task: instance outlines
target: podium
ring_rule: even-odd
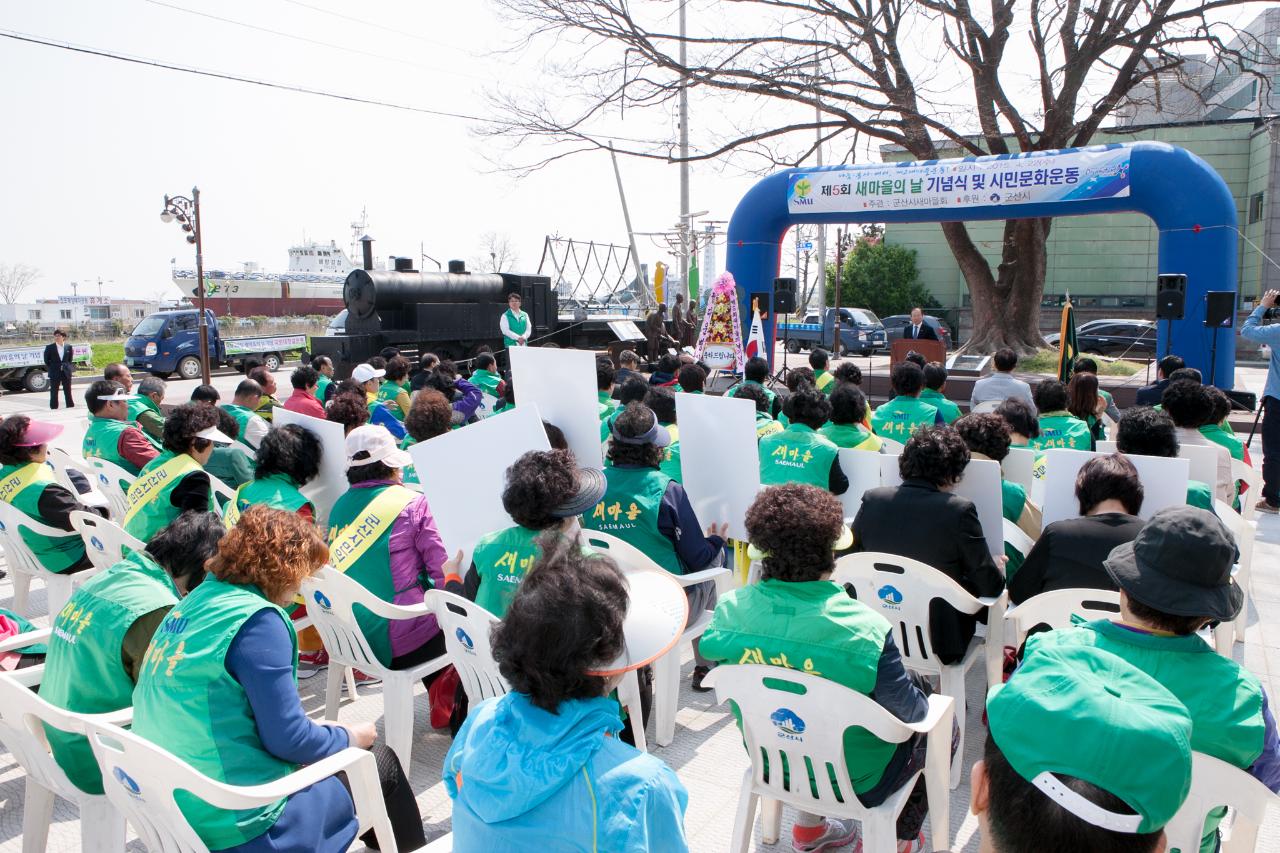
[[[914,340],[902,338],[892,341],[890,353],[891,359],[891,368],[906,360],[907,355],[914,351],[925,357],[927,362],[946,363],[946,347],[941,341],[933,340]]]

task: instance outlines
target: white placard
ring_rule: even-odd
[[[1000,465],[992,460],[974,460],[969,462],[960,481],[953,490],[955,494],[969,499],[974,502],[989,549],[993,556],[1003,555],[1003,506]]]
[[[903,481],[900,469],[900,456],[895,454],[882,454],[880,457],[881,473],[881,485],[886,486],[897,486],[901,485]]]
[[[1137,470],[1144,489],[1144,500],[1139,516],[1147,520],[1163,508],[1186,505],[1190,461],[1182,458],[1167,458],[1125,454]],[[1104,454],[1093,452],[1054,448],[1046,451],[1046,475],[1044,481],[1043,517],[1045,526],[1055,521],[1079,516],[1079,506],[1074,490],[1076,477],[1081,467],[1090,459]]]
[[[1180,444],[1178,457],[1190,460],[1189,477],[1206,484],[1216,493],[1218,465],[1218,445],[1204,445]],[[1118,452],[1115,441],[1098,441],[1096,450],[1101,453],[1109,453]]]
[[[1030,493],[1033,485],[1033,470],[1036,451],[1029,448],[1015,448],[1011,447],[1005,459],[1000,463],[1005,479],[1021,485]]]
[[[603,468],[595,362],[596,356],[589,351],[536,347],[512,347],[507,350],[510,356],[516,407],[535,405],[542,417],[562,431],[579,464],[584,467]]]
[[[476,541],[486,534],[515,524],[501,504],[506,470],[525,452],[550,450],[538,406],[527,404],[512,410],[508,410],[481,421],[413,445],[409,448],[422,488],[442,539],[451,557],[461,548],[468,556]]]
[[[714,523],[729,522],[729,536],[740,541],[748,541],[743,519],[760,488],[760,474],[754,402],[746,399],[677,393],[676,400],[683,484],[703,529]]]
[[[886,457],[880,453],[844,448],[839,451],[839,460],[842,471],[850,483],[844,495],[838,496],[844,508],[844,515],[847,522],[852,522],[861,506],[864,493],[870,489],[878,487],[882,484],[882,462]],[[896,465],[896,457],[888,457],[893,459]]]
[[[272,427],[296,424],[319,438],[322,448],[320,471],[316,478],[301,488],[302,494],[312,501],[317,510],[317,525],[323,530],[327,529],[329,513],[337,499],[347,491],[345,439],[344,428],[342,424],[291,411],[278,407],[273,407]]]

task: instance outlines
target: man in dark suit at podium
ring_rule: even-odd
[[[74,407],[71,389],[71,380],[73,372],[73,348],[67,341],[66,332],[58,328],[54,333],[54,342],[46,346],[43,353],[43,359],[46,367],[51,397],[50,408],[57,409],[59,386],[64,390],[65,404],[69,408]]]
[[[903,330],[904,339],[913,340],[938,340],[937,332],[932,327],[924,322],[924,317],[921,307],[912,308],[910,318],[911,322]]]

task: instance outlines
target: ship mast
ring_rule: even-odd
[[[362,207],[360,218],[356,221],[352,222],[350,227],[352,231],[351,238],[350,249],[348,256],[354,263],[358,256],[357,252],[360,247],[360,238],[364,236],[367,231],[368,226],[367,213],[367,208]]]

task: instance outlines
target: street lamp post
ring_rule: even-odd
[[[203,273],[201,229],[199,207],[199,189],[193,186],[191,198],[180,196],[165,196],[161,219],[165,223],[176,221],[180,223],[183,231],[187,232],[187,241],[195,246],[196,253],[197,291],[199,322],[199,353],[203,383],[207,385],[211,382],[208,340],[208,328],[206,306],[206,291]]]

